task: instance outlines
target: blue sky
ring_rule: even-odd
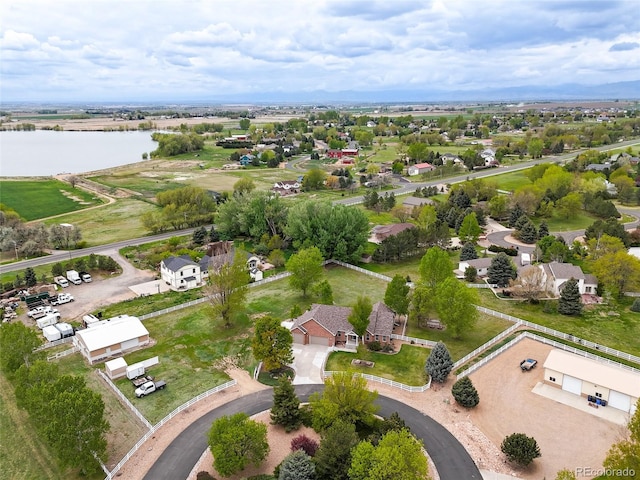
[[[254,98],[263,93],[288,95],[294,92],[312,97],[314,92],[483,91],[525,86],[546,88],[566,84],[596,85],[640,80],[640,1],[438,0],[428,1],[268,0],[108,0],[3,0],[0,4],[0,94],[3,101],[105,101],[209,99],[228,96]]]

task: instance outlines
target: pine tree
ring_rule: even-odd
[[[272,424],[283,426],[286,432],[298,429],[302,423],[302,415],[299,407],[300,402],[295,393],[293,385],[287,376],[285,375],[280,377],[278,384],[274,390],[274,403],[270,415]]]
[[[504,252],[500,252],[492,259],[491,264],[488,269],[488,279],[489,283],[496,284],[500,287],[505,287],[509,284],[509,280],[517,278],[517,271],[515,266],[508,256]]]
[[[455,382],[452,388],[452,394],[457,403],[466,408],[472,408],[478,405],[479,401],[479,395],[470,378],[466,376]]]
[[[478,257],[474,244],[470,242],[466,242],[468,243],[465,243],[461,251],[460,257],[460,261],[464,261],[468,260],[477,259]]]
[[[431,376],[432,380],[438,383],[444,383],[446,380],[453,367],[453,362],[448,350],[443,342],[438,342],[431,352],[426,362],[425,371]]]
[[[540,225],[538,231],[538,239],[541,239],[549,235],[549,231],[547,223],[544,220]]]
[[[287,455],[280,466],[278,480],[315,480],[315,464],[312,462],[311,457],[301,450],[297,450]]]
[[[540,450],[535,439],[533,437],[529,437],[522,433],[514,433],[504,438],[501,447],[501,451],[506,455],[508,460],[519,464],[523,466],[527,466],[536,458],[541,456]]]
[[[26,286],[29,287],[34,287],[37,283],[37,278],[34,270],[30,267],[29,267],[25,269],[24,277]]]
[[[516,223],[520,217],[524,215],[525,213],[522,209],[517,203],[510,213],[509,218],[509,226],[511,227],[515,227]]]
[[[577,280],[572,278],[566,282],[561,292],[558,304],[558,312],[564,315],[580,315],[582,311],[582,303]]]
[[[535,243],[538,237],[538,233],[534,224],[528,219],[521,227],[519,231],[519,237],[522,242],[529,244]]]

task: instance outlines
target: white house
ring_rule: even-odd
[[[263,279],[263,272],[258,268],[262,263],[259,257],[255,255],[249,254],[247,260],[247,268],[249,272],[251,279],[255,281],[259,281]]]
[[[435,168],[434,166],[428,163],[419,163],[421,164],[416,164],[409,167],[408,168],[408,175],[410,176],[414,176],[434,170]]]
[[[458,164],[462,164],[463,162],[462,161],[458,156],[451,153],[446,153],[440,156],[440,158],[445,165],[449,163]]]
[[[471,266],[476,268],[478,277],[484,277],[488,275],[488,269],[491,264],[492,258],[486,257],[488,258],[481,258],[463,261],[459,261],[458,269],[462,274]]]
[[[150,342],[149,332],[138,318],[126,315],[121,315],[91,327],[77,331],[73,341],[74,345],[91,364],[104,360],[111,357],[118,356],[146,345]]]
[[[559,296],[567,281],[573,278],[578,281],[578,287],[580,294],[595,294],[598,284],[596,277],[592,275],[583,273],[580,267],[568,263],[553,262],[540,265],[543,271],[543,282],[547,282],[548,290]]]
[[[207,266],[209,257],[205,256],[200,264],[195,262],[187,255],[183,255],[178,257],[169,257],[161,262],[161,278],[173,291],[186,290],[202,286],[208,274]]]

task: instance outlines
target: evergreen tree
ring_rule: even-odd
[[[296,450],[288,455],[283,461],[280,466],[278,480],[315,480],[315,465],[312,461],[311,457],[301,450]]]
[[[513,433],[504,439],[501,445],[501,451],[506,455],[508,460],[519,464],[523,466],[527,466],[536,458],[541,456],[540,450],[535,439],[532,437],[528,437],[522,433]]]
[[[467,282],[471,283],[475,281],[477,277],[477,270],[474,266],[470,266],[466,268],[464,273],[464,277]]]
[[[302,423],[302,415],[299,407],[300,401],[295,393],[294,388],[290,380],[286,375],[282,375],[279,380],[277,385],[274,389],[274,403],[270,413],[271,423],[277,425],[283,426],[286,432],[298,429]]]
[[[465,261],[470,260],[477,259],[478,257],[474,244],[470,242],[466,242],[468,243],[465,243],[461,251],[460,258],[461,261]]]
[[[529,244],[535,243],[539,235],[534,224],[528,219],[521,227],[519,231],[519,237],[522,242]]]
[[[34,287],[37,283],[37,278],[34,270],[30,267],[29,267],[25,269],[24,277],[26,286],[29,287]]]
[[[193,232],[192,241],[194,244],[198,245],[202,245],[206,242],[208,235],[208,233],[204,226],[201,226],[201,227],[197,229]]]
[[[580,315],[582,311],[582,303],[578,285],[578,281],[572,278],[566,282],[561,292],[558,304],[558,312],[564,315]]]
[[[316,466],[317,480],[348,480],[347,466],[351,464],[351,450],[358,444],[359,440],[355,428],[353,424],[338,420],[324,432],[320,445],[314,458]]]
[[[426,362],[425,371],[431,376],[432,380],[438,383],[444,383],[446,380],[453,367],[453,362],[448,350],[443,342],[438,342],[431,352]]]
[[[452,394],[457,403],[466,408],[472,408],[478,405],[479,401],[479,395],[470,378],[465,376],[455,382],[452,388]]]
[[[521,207],[520,207],[517,203],[514,208],[511,211],[509,217],[509,226],[511,227],[515,227],[516,223],[520,217],[524,215],[525,213]]]
[[[220,238],[219,234],[215,228],[215,226],[212,226],[210,231],[209,234],[209,238],[210,242],[216,242],[220,240]]]
[[[496,284],[500,287],[505,287],[509,285],[509,281],[517,277],[517,269],[509,257],[504,252],[500,252],[492,259],[491,264],[488,269],[488,279],[489,283]]]
[[[547,223],[544,221],[542,221],[539,227],[538,232],[538,239],[541,239],[549,235],[549,231]]]

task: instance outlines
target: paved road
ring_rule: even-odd
[[[198,461],[203,452],[208,448],[207,435],[213,420],[222,416],[242,412],[253,415],[272,407],[273,394],[272,390],[266,390],[242,397],[215,409],[196,420],[179,435],[165,450],[146,475],[143,480],[170,480],[186,478]],[[482,480],[480,472],[470,456],[465,449],[452,434],[441,425],[417,410],[391,398],[379,396],[377,402],[380,407],[379,413],[384,416],[388,416],[397,411],[418,438],[422,439],[425,447],[431,457],[442,480]],[[311,393],[322,390],[323,385],[299,385],[294,388],[300,400],[306,403]]]

